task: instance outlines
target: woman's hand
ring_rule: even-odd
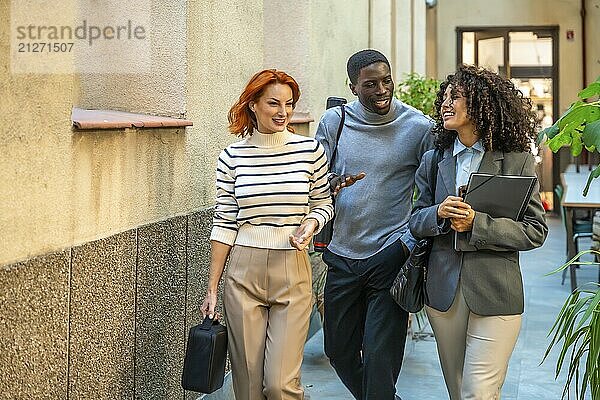
[[[201,307],[201,311],[203,315],[203,318],[207,316],[211,319],[219,319],[219,314],[215,313],[215,309],[217,302],[217,291],[208,290],[205,298],[203,303]]]
[[[314,233],[318,226],[318,222],[313,218],[307,218],[296,230],[293,235],[289,235],[289,241],[291,245],[295,248],[300,251],[304,250],[308,245]]]
[[[451,224],[451,228],[458,232],[463,232],[472,231],[473,223],[475,215],[475,210],[470,209],[466,211],[469,213],[466,217],[456,218],[450,218]]]
[[[442,219],[452,218],[459,219],[463,219],[468,217],[472,210],[470,205],[463,202],[461,197],[453,196],[449,196],[438,206],[437,213],[438,217]]]

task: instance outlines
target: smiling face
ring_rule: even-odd
[[[377,114],[384,115],[388,113],[390,109],[394,87],[394,84],[389,66],[383,62],[376,62],[360,69],[356,84],[350,84],[350,88],[355,95],[357,95],[362,105],[370,111]]]
[[[258,131],[266,134],[270,134],[284,131],[289,123],[291,117],[293,113],[293,96],[291,87],[288,84],[274,83],[265,87],[262,95],[255,100],[249,103],[249,107],[256,117]]]
[[[444,128],[447,130],[453,130],[461,134],[474,134],[476,128],[474,123],[468,116],[466,98],[461,93],[460,89],[456,90],[454,96],[452,93],[452,85],[448,85],[444,93],[444,99],[442,103],[440,113],[442,116]]]

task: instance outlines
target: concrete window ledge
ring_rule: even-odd
[[[294,112],[290,120],[290,124],[295,130],[296,134],[297,134],[309,137],[310,136],[309,123],[314,122],[314,118],[307,112]]]
[[[71,116],[72,124],[75,129],[82,130],[114,129],[133,128],[167,128],[191,126],[193,125],[192,121],[186,119],[182,119],[141,114],[109,110],[89,110],[73,107]]]

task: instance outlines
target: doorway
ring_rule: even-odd
[[[559,114],[558,71],[558,26],[539,27],[535,26],[523,27],[457,27],[457,64],[471,64],[486,68],[512,80],[516,87],[520,89],[525,97],[530,98],[541,129],[552,125]],[[540,148],[533,148],[536,159],[541,188],[541,195],[547,208],[552,209],[556,199],[553,194],[554,182],[559,182],[559,164],[556,156],[545,145]]]

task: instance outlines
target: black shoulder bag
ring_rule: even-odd
[[[329,244],[332,238],[333,230],[333,225],[334,217],[321,229],[321,231],[313,237],[313,247],[316,252],[323,252]],[[344,124],[345,118],[345,108],[344,104],[340,104],[341,112],[341,117],[337,132],[335,146],[329,163],[330,169],[333,167],[337,154],[338,144]]]
[[[426,285],[426,269],[433,241],[433,237],[427,237],[418,241],[397,275],[390,289],[390,293],[397,304],[403,309],[408,312],[413,313],[420,312],[427,300]],[[443,154],[441,150],[435,149],[431,167],[431,174],[433,181],[431,186],[432,190],[432,195],[435,203],[435,196],[438,166]]]

